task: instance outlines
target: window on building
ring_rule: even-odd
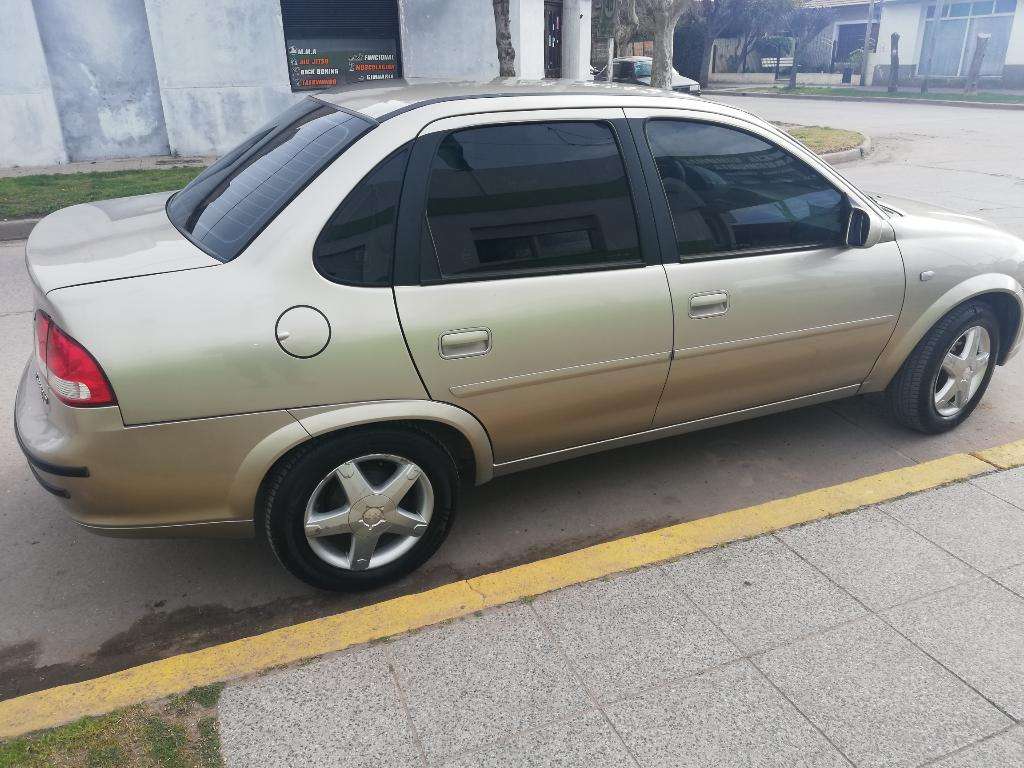
[[[1016,4],[1016,0],[984,0],[979,2],[944,5],[941,20],[936,31],[936,6],[928,6],[926,13],[925,33],[922,48],[924,52],[920,66],[921,73],[939,77],[952,77],[965,76],[968,72],[975,48],[978,33],[988,33],[991,37],[982,63],[981,76],[999,76],[1002,72],[1009,43]]]
[[[456,279],[524,276],[543,273],[635,265],[640,263],[637,227],[627,178],[615,135],[608,124],[594,122],[553,122],[480,127],[455,132],[444,138],[432,163],[427,204],[428,259],[435,259],[440,278]]]
[[[317,90],[348,83],[401,77],[401,65],[399,53],[399,21],[397,0],[280,0],[287,58],[292,91]]]
[[[681,260],[737,254],[753,250],[839,245],[843,242],[848,209],[846,197],[809,166],[780,147],[740,130],[706,123],[661,119],[648,122],[647,134],[671,213]]]
[[[404,173],[409,150],[404,148],[382,162],[352,190],[331,218],[318,238],[314,250],[314,264],[320,273],[334,282],[370,286],[385,286],[390,284],[394,247],[396,218]]]

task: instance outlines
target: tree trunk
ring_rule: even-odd
[[[702,59],[699,80],[702,89],[706,89],[709,83],[713,60],[714,47],[715,37],[704,34],[703,41]]]
[[[797,77],[798,61],[800,49],[799,41],[794,40],[793,51],[793,59],[787,88],[791,90],[795,89],[797,86]]]
[[[863,87],[867,85],[867,75],[869,67],[869,56],[871,49],[875,0],[869,0],[868,11],[868,16],[863,48],[863,54],[860,77],[860,86]]]
[[[986,50],[992,35],[985,33],[978,33],[976,37],[976,44],[968,72],[968,76],[965,85],[965,93],[973,93],[977,91],[979,77],[981,68]]]
[[[921,73],[921,65],[918,66],[918,73],[921,77],[920,90],[922,94],[928,93],[929,83],[929,79],[931,72],[935,46],[938,35],[940,21],[943,17],[943,13],[947,4],[941,0],[936,6],[934,18],[933,19],[933,28],[929,46],[925,58],[919,58],[919,61],[925,61],[924,74]]]
[[[607,41],[607,53],[605,73],[605,80],[609,82],[613,82],[613,61],[615,53],[615,41],[613,37],[609,37]]]
[[[511,41],[510,24],[510,5],[509,0],[492,0],[492,5],[495,24],[496,43],[500,77],[515,77],[516,73],[515,66],[515,51]]]
[[[675,24],[678,18],[678,14],[673,15],[671,12],[658,10],[654,15],[654,31],[651,84],[653,87],[665,90],[672,90],[672,69],[673,43]]]
[[[890,74],[888,88],[888,92],[893,93],[898,92],[899,86],[899,53],[898,49],[900,37],[899,33],[892,33],[890,47]]]

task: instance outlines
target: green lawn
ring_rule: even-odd
[[[822,154],[836,152],[857,147],[864,141],[864,136],[855,131],[818,126],[804,126],[782,123],[774,123],[802,142],[815,153]]]
[[[104,199],[179,189],[202,171],[201,167],[174,166],[170,168],[64,174],[35,175],[0,178],[0,220],[40,216],[70,205]]]
[[[746,89],[751,90],[801,95],[817,95],[851,97],[890,98],[907,98],[940,101],[969,101],[989,103],[1009,103],[1013,104],[1024,103],[1024,95],[1009,94],[996,92],[981,92],[970,94],[961,92],[931,91],[923,95],[916,87],[906,86],[896,93],[884,91],[855,88],[844,88],[799,86],[794,90],[773,87]]]
[[[223,768],[215,710],[223,685],[215,683],[157,703],[135,706],[102,716],[85,718],[70,724],[0,743],[0,768]]]

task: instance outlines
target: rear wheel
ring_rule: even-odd
[[[908,427],[925,433],[936,434],[952,429],[966,419],[977,406],[986,391],[994,370],[1000,339],[998,320],[987,303],[975,301],[954,309],[936,324],[914,350],[888,388],[886,394],[890,411],[896,420]]]
[[[453,519],[458,475],[455,461],[443,446],[424,433],[385,428],[344,434],[312,445],[294,454],[271,478],[265,518],[267,538],[279,560],[294,575],[318,588],[339,591],[365,589],[386,583],[409,573],[428,559],[445,540]]]

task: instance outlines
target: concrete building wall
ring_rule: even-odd
[[[544,75],[543,57],[544,53],[544,0],[512,0],[510,4],[511,18],[511,38],[516,51],[516,71],[518,77],[526,79],[542,79]]]
[[[484,81],[497,77],[499,72],[496,48],[493,10],[490,2],[452,2],[448,0],[404,0],[400,5],[401,42],[403,71],[407,77],[424,77]]]
[[[881,20],[877,53],[877,63],[890,64],[890,54],[891,34],[896,33],[900,34],[899,49],[901,66],[918,63],[923,35],[923,5],[919,3],[885,4]]]
[[[0,167],[43,165],[67,162],[57,111],[34,11],[30,0],[0,0]]]
[[[74,161],[167,154],[169,150],[145,8],[142,0],[91,0],[87,3],[70,3],[65,0],[35,0],[34,6],[68,159]]]
[[[279,0],[145,0],[169,143],[171,151],[183,155],[219,154],[227,150],[267,120],[303,95],[291,93],[286,62]]]
[[[1007,65],[1024,66],[1024,6],[1024,0],[1018,4],[1011,29],[1010,38],[1005,61]]]

